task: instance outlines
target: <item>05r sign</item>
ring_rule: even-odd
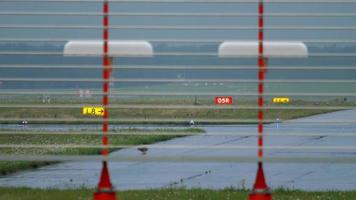
[[[228,97],[218,96],[219,97],[215,97],[215,104],[218,105],[228,105],[233,104],[233,99],[232,97]]]

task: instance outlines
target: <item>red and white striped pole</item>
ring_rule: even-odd
[[[94,200],[116,200],[116,194],[110,180],[108,165],[109,148],[108,147],[109,142],[108,141],[109,114],[108,110],[109,98],[109,91],[111,71],[111,63],[112,59],[109,55],[109,5],[108,0],[104,0],[103,11],[103,103],[104,111],[102,131],[103,131],[102,143],[104,148],[101,152],[104,158],[100,179],[97,187],[98,191],[94,195]]]
[[[259,51],[258,60],[258,64],[259,68],[258,73],[258,129],[258,166],[256,178],[253,188],[249,196],[249,200],[271,200],[272,198],[269,188],[266,183],[263,167],[263,153],[264,155],[263,149],[264,137],[263,139],[264,125],[263,121],[264,119],[264,84],[266,68],[266,59],[264,55],[264,1],[260,0],[258,7],[259,16],[258,23],[259,28],[258,37],[259,42],[258,43],[258,53]]]

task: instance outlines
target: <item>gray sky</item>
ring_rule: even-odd
[[[193,12],[224,13],[230,12],[243,13],[257,13],[257,4],[165,4],[131,3],[111,3],[111,12]],[[224,17],[222,18],[214,17],[111,17],[111,25],[192,25],[236,25],[257,26],[257,17]],[[257,35],[255,30],[251,31],[231,30],[200,31],[154,30],[111,30],[111,38],[116,39],[184,38],[215,38],[256,39]],[[18,11],[35,12],[101,12],[102,8],[100,3],[13,3],[0,2],[0,12]],[[85,16],[86,17],[60,16],[47,16],[43,17],[33,16],[1,16],[0,20],[0,24],[18,24],[67,25],[100,25],[102,21],[101,17]],[[102,30],[57,30],[2,29],[0,32],[0,37],[13,38],[66,38],[70,39],[77,38],[101,38]],[[266,13],[353,13],[356,9],[356,4],[266,4]],[[356,17],[324,18],[316,18],[304,17],[300,18],[290,17],[280,17],[276,18],[266,18],[266,25],[272,25],[291,26],[295,25],[304,26],[356,26]],[[266,31],[266,39],[355,39],[355,31],[287,31]]]

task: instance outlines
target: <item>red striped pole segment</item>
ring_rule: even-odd
[[[103,105],[104,109],[103,124],[102,131],[103,129],[103,136],[102,143],[104,147],[107,147],[108,143],[108,135],[107,137],[109,121],[108,120],[109,115],[108,111],[109,97],[109,86],[111,71],[111,64],[109,54],[109,43],[108,45],[109,35],[109,5],[108,1],[104,1],[103,12],[103,81],[104,79],[103,86]],[[102,151],[102,156],[106,156],[110,153],[109,152],[108,148],[104,148]]]
[[[263,1],[260,1],[258,6],[259,14],[258,24],[259,28],[258,38],[259,42],[258,49],[259,54],[258,59],[258,108],[259,106],[258,115],[258,148],[258,156],[261,160],[263,157],[263,131],[264,109],[263,111],[264,103],[264,97],[263,95],[264,91],[265,69],[264,45],[264,5]]]
[[[258,4],[258,48],[258,102],[257,100],[258,106],[258,117],[257,115],[258,121],[258,158],[259,158],[257,171],[256,178],[255,182],[253,186],[253,189],[249,195],[249,200],[272,200],[272,196],[270,192],[269,188],[266,183],[263,167],[263,161],[262,163],[264,153],[263,149],[264,139],[263,141],[264,131],[264,85],[266,69],[266,59],[264,53],[264,36],[265,38],[264,31],[264,15],[265,9],[263,0],[260,0]]]
[[[109,114],[108,110],[109,100],[110,87],[111,65],[112,59],[109,55],[109,4],[108,0],[103,1],[103,99],[102,101],[104,109],[103,122],[102,128],[103,134],[102,141],[103,149],[101,153],[104,157],[102,169],[99,182],[97,187],[98,191],[94,195],[94,200],[116,200],[116,193],[113,188],[112,184],[110,180],[110,176],[108,166],[109,144],[108,134],[109,126]]]

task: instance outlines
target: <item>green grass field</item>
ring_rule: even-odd
[[[142,190],[120,191],[117,194],[118,199],[123,200],[198,200],[243,200],[248,198],[248,191],[231,189],[219,190],[193,189],[191,190],[181,189],[162,189],[158,190]],[[0,188],[0,199],[3,200],[77,200],[91,200],[94,190],[89,189],[67,190],[61,190],[51,189],[45,190],[21,188]],[[356,191],[342,192],[338,191],[322,192],[308,192],[288,190],[275,190],[273,193],[273,199],[276,200],[356,200]]]
[[[110,101],[110,105],[146,105],[148,108],[135,108],[126,109],[120,108],[109,108],[109,113],[111,120],[111,124],[187,124],[191,119],[195,120],[198,124],[229,124],[238,122],[224,122],[224,120],[256,120],[257,116],[257,109],[244,109],[243,106],[257,106],[257,95],[248,96],[237,94],[250,93],[256,93],[257,87],[257,83],[178,83],[156,84],[141,86],[113,86],[111,92]],[[36,90],[29,91],[39,94],[26,94],[29,90],[19,90],[17,95],[8,95],[0,96],[0,103],[10,105],[9,107],[0,107],[0,123],[19,123],[21,119],[34,119],[29,123],[76,124],[81,123],[94,124],[92,123],[101,124],[98,117],[82,116],[80,106],[77,108],[51,108],[51,105],[61,104],[68,105],[100,105],[102,101],[101,90],[95,89],[91,89],[90,91],[97,94],[89,97],[79,97],[77,94],[78,90],[52,90],[48,92],[63,92],[72,93],[69,95],[47,95],[46,91]],[[270,102],[274,96],[265,96],[265,102],[266,106],[280,106],[284,107],[293,106],[308,106],[313,108],[331,106],[356,106],[356,101],[355,97],[342,96],[333,96],[333,93],[351,93],[356,90],[351,84],[309,84],[305,83],[291,84],[278,84],[270,83],[265,85],[265,93],[305,93],[310,95],[302,96],[290,95],[291,101],[289,104],[274,104]],[[306,116],[329,112],[332,110],[320,109],[270,109],[265,112],[265,119],[274,119],[279,118],[282,120],[293,119]],[[233,106],[242,107],[235,109],[222,109],[218,108],[214,109],[171,108],[167,109],[154,108],[148,106],[153,105],[206,106],[215,105],[214,99],[216,95],[213,93],[224,94],[233,97]],[[186,96],[182,95],[173,96],[167,95],[150,96],[130,95],[123,93],[143,93],[147,94],[156,93],[171,93],[175,94],[184,93],[190,93]],[[44,96],[50,96],[51,100],[50,104],[41,102]],[[11,105],[25,105],[30,106],[29,108],[12,108]],[[32,105],[37,105],[48,106],[48,108],[31,108]],[[330,94],[330,96],[312,96],[316,93],[321,93]],[[203,93],[208,93],[212,95],[198,95]],[[219,122],[212,122],[218,118]]]
[[[210,97],[147,97],[138,99],[133,98],[125,99],[115,99],[111,100],[111,105],[125,105],[129,104],[136,105],[146,105],[148,108],[109,108],[109,113],[112,124],[187,124],[191,119],[195,120],[198,124],[211,124],[216,123],[221,124],[230,123],[245,123],[243,122],[228,122],[223,120],[233,120],[237,121],[246,120],[256,120],[257,116],[257,109],[243,109],[247,106],[252,107],[256,107],[256,101],[250,100],[236,100],[233,106],[242,107],[237,109],[203,108],[198,109],[188,108],[150,108],[150,105],[166,105],[189,106],[210,106],[214,105],[214,99]],[[27,119],[32,124],[42,124],[46,123],[59,124],[76,124],[80,123],[93,124],[100,124],[100,117],[83,116],[80,105],[97,105],[100,100],[90,99],[72,99],[54,98],[50,104],[47,104],[48,108],[31,108],[32,105],[44,105],[33,97],[26,100],[15,99],[11,102],[6,100],[0,100],[0,103],[11,105],[25,104],[30,106],[29,108],[18,108],[4,107],[0,108],[0,122],[4,124],[7,123],[18,123],[23,119]],[[296,100],[292,99],[292,102],[288,104],[273,104],[269,101],[266,101],[266,106],[283,107],[287,107],[291,106],[298,107],[308,106],[314,109],[282,109],[278,108],[265,110],[265,119],[273,120],[277,118],[285,120],[329,112],[334,110],[322,109],[317,109],[318,106],[324,107],[331,106],[348,107],[356,105],[355,101],[344,101],[337,99],[326,101],[312,101]],[[55,104],[66,105],[79,105],[79,108],[49,108]]]

